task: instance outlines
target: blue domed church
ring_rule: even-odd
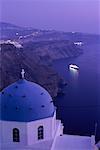
[[[1,91],[0,96],[0,146],[1,150],[54,150],[70,150],[75,149],[80,150],[84,149],[85,150],[90,150],[94,149],[94,143],[95,145],[94,136],[89,137],[79,136],[67,135],[63,134],[63,126],[61,122],[61,121],[56,119],[56,109],[54,105],[53,106],[53,101],[49,93],[43,88],[39,85],[35,83],[28,81],[24,78],[24,70],[22,70],[21,75],[22,75],[21,79],[10,85]]]

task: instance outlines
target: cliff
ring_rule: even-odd
[[[21,68],[24,68],[26,73],[25,75],[28,80],[35,82],[41,85],[48,90],[52,97],[55,97],[59,91],[59,83],[61,86],[61,82],[63,82],[63,81],[58,75],[52,67],[52,61],[57,59],[68,58],[79,56],[84,51],[75,45],[73,41],[69,41],[67,38],[69,34],[67,33],[57,31],[53,30],[41,30],[30,28],[19,27],[8,23],[0,23],[1,32],[0,43],[1,52],[0,55],[0,68],[1,76],[0,81],[1,79],[0,85],[0,89],[4,88],[5,87],[19,79],[19,75],[21,71]]]
[[[39,55],[42,58],[48,59],[49,57],[49,60],[53,60],[65,58],[69,58],[78,56],[83,53],[82,49],[81,49],[76,46],[75,45],[73,42],[66,40],[57,40],[53,41],[49,41],[33,42],[29,42],[24,44],[24,48],[27,49],[28,52]]]
[[[26,73],[25,74],[26,79],[27,79],[31,81],[35,82],[39,84],[48,90],[52,97],[58,96],[57,95],[59,84],[61,81],[61,79],[52,68],[44,64],[38,63],[40,62],[40,58],[36,55],[35,54],[33,55],[29,53],[25,53],[27,52],[23,50],[25,49],[17,49],[14,45],[8,44],[3,44],[1,45],[0,62],[0,71],[1,75],[0,82],[0,89],[2,89],[12,83],[19,79],[21,70],[21,68],[24,68]]]

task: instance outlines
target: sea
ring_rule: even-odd
[[[64,79],[67,84],[63,87],[63,94],[56,97],[55,102],[54,100],[55,105],[57,108],[57,118],[61,120],[64,126],[64,133],[69,134],[81,135],[88,136],[93,135],[95,134],[97,142],[99,139],[100,141],[100,44],[95,43],[97,44],[90,44],[84,45],[81,47],[83,50],[83,54],[75,58],[65,59],[60,59],[53,62],[53,66],[57,73]],[[74,64],[78,66],[79,66],[79,70],[72,69],[68,69],[70,64]]]

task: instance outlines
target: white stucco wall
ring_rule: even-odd
[[[27,145],[25,146],[36,144],[36,143],[45,141],[52,140],[54,137],[56,129],[56,111],[53,117],[51,117],[47,118],[34,121],[30,122],[23,122],[7,121],[0,121],[0,144],[5,145],[9,145],[10,147],[15,145],[16,146],[23,146]],[[20,132],[20,142],[13,142],[13,128],[18,128]],[[43,126],[44,128],[44,139],[42,140],[38,140],[38,128],[39,126]]]
[[[56,112],[55,110],[54,117],[52,119],[52,137],[54,138],[56,130]]]
[[[46,141],[50,140],[54,138],[55,128],[55,124],[56,114],[53,115],[55,116],[48,118],[39,120],[31,122],[28,123],[27,129],[27,133],[28,137],[27,136],[28,140],[28,145],[31,145],[37,143],[37,142]],[[44,128],[44,139],[42,140],[38,140],[38,128],[39,126],[43,126]]]
[[[0,140],[1,146],[6,144],[9,145],[27,145],[27,124],[25,123],[20,122],[16,122],[12,121],[13,122],[7,121],[0,121]],[[20,132],[20,142],[13,142],[13,128],[18,128]]]
[[[60,137],[58,136],[63,135],[63,126],[61,122],[61,120],[56,120],[56,129],[53,141],[51,148],[51,150],[54,150],[54,148],[56,141],[57,137]]]

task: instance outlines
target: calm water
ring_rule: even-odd
[[[70,134],[89,135],[93,134],[95,131],[95,124],[97,121],[97,129],[96,136],[97,134],[97,139],[100,139],[100,90],[99,92],[100,86],[100,66],[99,68],[100,62],[100,45],[94,44],[96,45],[91,45],[85,46],[83,47],[84,51],[84,54],[76,58],[72,59],[66,59],[54,61],[53,65],[57,72],[67,81],[67,85],[64,89],[65,94],[66,95],[57,97],[55,104],[57,106],[57,110],[58,118],[60,118],[64,124],[65,128],[64,127],[64,132]],[[79,71],[71,70],[69,70],[68,65],[72,63],[79,66]]]

